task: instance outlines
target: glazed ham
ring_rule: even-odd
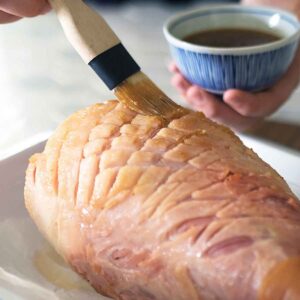
[[[190,113],[170,121],[154,116],[143,116],[114,101],[103,104],[94,105],[71,116],[60,126],[49,140],[43,153],[31,157],[26,177],[25,196],[27,209],[40,230],[66,261],[100,293],[119,300],[209,300],[300,299],[300,204],[283,179],[251,150],[245,147],[231,131],[207,119],[200,113]]]

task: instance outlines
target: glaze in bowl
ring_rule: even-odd
[[[290,65],[295,55],[299,43],[300,29],[300,24],[296,16],[290,13],[277,9],[266,7],[234,5],[217,5],[213,6],[205,6],[173,16],[164,24],[164,34],[169,44],[172,56],[182,73],[190,82],[198,85],[210,92],[220,95],[229,89],[235,88],[253,92],[263,90],[271,86],[283,75]],[[183,40],[186,36],[202,30],[224,29],[225,28],[250,29],[263,31],[278,34],[282,38],[274,42],[255,46],[230,48],[218,48],[192,44]]]

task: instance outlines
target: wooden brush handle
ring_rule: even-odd
[[[87,64],[93,59],[100,54],[120,43],[119,39],[102,17],[80,0],[49,0],[50,3],[56,13],[58,18],[69,41]]]
[[[56,13],[66,35],[70,42],[85,62],[91,66],[98,75],[110,89],[114,89],[117,85],[140,70],[139,66],[135,62],[121,43],[117,36],[102,17],[80,0],[48,0]]]

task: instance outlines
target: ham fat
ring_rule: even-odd
[[[251,150],[245,147],[230,130],[207,119],[200,113],[190,113],[171,121],[166,121],[159,117],[139,115],[114,100],[103,104],[97,104],[74,114],[61,125],[49,140],[43,153],[31,157],[26,177],[25,196],[26,207],[40,230],[66,261],[100,293],[121,300],[209,300],[300,299],[300,204],[283,179]]]

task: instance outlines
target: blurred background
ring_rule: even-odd
[[[81,60],[66,40],[55,16],[51,13],[37,18],[23,20],[12,24],[0,26],[0,159],[10,154],[35,143],[48,136],[63,119],[74,111],[93,103],[113,98],[113,96],[90,69]],[[97,0],[88,2],[100,11],[122,40],[136,60],[142,67],[168,95],[177,101],[182,103],[180,98],[170,84],[170,75],[167,69],[170,58],[167,45],[162,33],[162,27],[165,20],[177,11],[189,9],[207,3],[214,3],[223,1],[147,1]],[[262,127],[251,134],[278,142],[300,151],[300,88],[287,103]]]

